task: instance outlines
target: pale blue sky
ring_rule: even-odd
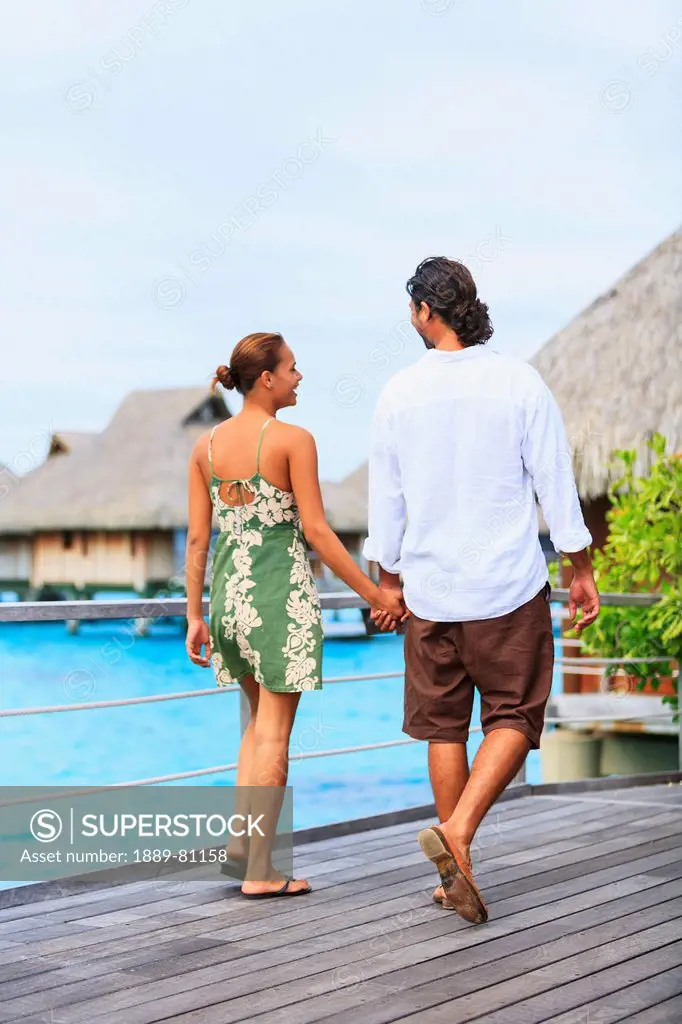
[[[441,253],[467,260],[492,311],[495,348],[527,357],[613,280],[679,226],[682,188],[679,101],[682,78],[682,9],[665,0],[401,0],[161,0],[156,3],[24,0],[5,10],[0,49],[0,83],[4,96],[0,207],[3,243],[0,276],[5,370],[0,385],[0,460],[23,472],[51,429],[102,429],[125,394],[135,388],[202,384],[245,332],[281,329],[294,349],[305,378],[298,407],[285,415],[312,430],[318,439],[323,476],[338,479],[362,461],[373,403],[389,375],[424,352],[414,332],[394,332],[406,315],[405,281],[421,257]]]

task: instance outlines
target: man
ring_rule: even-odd
[[[592,539],[583,519],[573,475],[571,454],[558,406],[537,372],[527,363],[486,349],[493,332],[486,305],[480,301],[471,273],[460,263],[436,256],[422,262],[408,283],[412,323],[429,350],[418,362],[390,379],[379,400],[373,423],[370,462],[369,535],[363,550],[367,559],[379,563],[382,587],[402,587],[406,606],[404,732],[428,743],[429,774],[440,824],[420,832],[421,850],[437,865],[442,880],[433,897],[473,923],[487,921],[487,910],[473,878],[469,847],[484,816],[521,767],[530,749],[538,749],[553,672],[553,645],[547,564],[539,543],[535,493],[539,499],[555,548],[573,562],[569,609],[573,621],[580,606],[579,630],[597,619],[599,598],[587,549]],[[480,692],[483,740],[469,772],[466,748],[474,688]]]

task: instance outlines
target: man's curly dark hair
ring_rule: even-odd
[[[487,342],[492,337],[493,328],[488,312],[488,306],[478,298],[476,285],[468,268],[460,262],[442,257],[429,257],[421,262],[413,275],[408,281],[406,287],[417,309],[424,303],[428,305],[432,314],[438,315],[444,323],[455,331],[462,345],[467,347]]]

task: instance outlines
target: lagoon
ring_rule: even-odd
[[[218,695],[128,707],[87,710],[0,719],[0,777],[4,786],[106,785],[227,764],[236,760],[240,735],[239,694],[223,692]],[[3,708],[25,708],[181,692],[213,687],[213,671],[193,666],[186,657],[183,634],[174,621],[155,623],[145,639],[132,636],[128,621],[83,622],[77,635],[68,635],[64,623],[0,624],[0,703]],[[294,824],[297,829],[431,802],[424,743],[405,746],[291,761],[289,781],[294,791]],[[302,696],[291,742],[291,755],[402,739],[402,678],[335,684]],[[372,638],[327,638],[324,653],[324,677],[390,672],[403,670],[403,638],[382,634]],[[234,785],[234,771],[201,777],[181,784]],[[539,753],[530,752],[527,767],[529,782],[540,782]],[[480,742],[480,734],[473,734],[468,745],[472,757]],[[478,722],[478,705],[474,708],[474,725]],[[555,689],[561,685],[555,673]]]

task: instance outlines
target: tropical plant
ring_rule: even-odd
[[[618,450],[613,453],[615,462],[622,464],[622,475],[609,488],[610,509],[607,514],[609,534],[605,548],[594,555],[595,575],[601,592],[625,592],[654,591],[660,595],[659,602],[647,607],[602,607],[599,618],[584,634],[584,653],[622,659],[624,672],[635,680],[638,690],[650,683],[655,692],[682,661],[682,456],[667,453],[665,437],[657,434],[648,442],[654,456],[648,475],[635,475],[636,451]],[[675,696],[664,696],[663,701],[678,711],[678,679],[673,677]],[[614,665],[607,674],[619,671]]]

